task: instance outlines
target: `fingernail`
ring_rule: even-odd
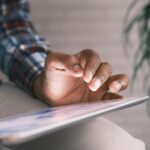
[[[98,90],[100,87],[102,83],[101,83],[100,79],[95,79],[91,90],[94,91]]]
[[[77,72],[82,71],[82,67],[81,69],[80,65],[74,65],[73,68],[74,71]]]
[[[92,79],[93,77],[93,73],[92,72],[88,72],[86,76],[85,80],[88,84]]]
[[[118,82],[114,82],[110,90],[111,90],[111,92],[115,93],[119,92],[119,91],[121,88],[122,87],[120,83]]]

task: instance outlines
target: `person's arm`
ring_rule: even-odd
[[[51,53],[50,49],[46,41],[38,36],[30,20],[30,16],[29,7],[27,0],[6,0],[0,3],[0,67],[8,76],[14,83],[29,93],[34,94],[36,98],[40,99],[51,105],[61,105],[91,101],[95,101],[99,100],[120,98],[116,93],[127,88],[128,82],[128,77],[125,75],[119,75],[111,76],[112,70],[111,65],[108,63],[102,62],[98,54],[93,50],[89,49],[83,50],[74,55],[70,55],[63,53],[59,53],[55,52]]]
[[[28,0],[7,0],[2,2],[0,2],[0,69],[8,76],[11,81],[24,90],[32,94],[33,94],[33,86],[34,82],[38,75],[42,73],[44,69],[44,62],[47,55],[50,51],[50,47],[47,41],[46,41],[37,34],[33,25],[30,18],[30,12],[29,7]]]

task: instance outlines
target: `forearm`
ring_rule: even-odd
[[[47,55],[50,51],[50,48],[48,42],[39,36],[36,32],[30,19],[30,15],[28,2],[24,0],[21,0],[16,2],[12,0],[10,0],[9,4],[6,3],[2,6],[6,5],[5,9],[1,9],[3,10],[0,18],[0,30],[1,34],[0,39],[0,67],[3,72],[8,75],[9,79],[26,91],[31,92],[32,94],[33,85],[36,78],[36,77],[44,71],[44,65],[45,59]]]

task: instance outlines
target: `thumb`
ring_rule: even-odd
[[[77,77],[81,77],[83,74],[83,70],[80,64],[80,63],[79,59],[75,56],[74,55],[70,55],[62,53],[60,53],[56,52],[58,53],[53,53],[48,55],[46,59],[45,65],[45,69],[50,71],[51,70],[55,70],[64,71],[73,76]]]
[[[82,77],[83,75],[83,70],[80,64],[79,58],[77,56],[73,55],[67,55],[66,59],[64,60],[66,61],[63,61],[64,66],[66,71],[67,72],[73,76],[78,77]]]
[[[82,77],[83,75],[83,70],[81,66],[79,65],[81,64],[72,64],[72,66],[68,66],[67,69],[68,72],[72,75],[76,77]]]

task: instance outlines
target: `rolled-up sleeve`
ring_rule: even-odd
[[[44,65],[45,59],[48,53],[52,52],[51,51],[49,44],[45,39],[38,35],[31,21],[30,16],[31,18],[30,13],[29,4],[27,0],[0,0],[0,69],[8,76],[11,81],[24,90],[32,94],[33,86],[36,77],[44,71]]]

